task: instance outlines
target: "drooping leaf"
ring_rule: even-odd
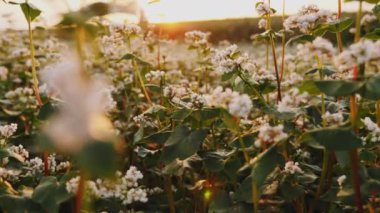
[[[361,95],[366,98],[372,100],[380,100],[380,75],[376,75],[368,79],[362,91],[362,93]]]
[[[150,63],[148,62],[147,62],[134,54],[130,53],[128,53],[124,55],[120,60],[134,60],[139,64],[143,66],[150,67],[152,67]]]
[[[167,163],[172,161],[178,158],[181,160],[183,160],[191,156],[196,153],[199,149],[201,144],[205,139],[207,135],[207,130],[203,129],[197,130],[191,130],[185,126],[178,126],[171,134],[167,141],[165,142],[165,146],[162,151],[161,160]]]
[[[41,10],[37,8],[37,7],[32,4],[28,2],[29,3],[21,3],[20,6],[24,15],[26,19],[32,21],[38,17],[41,13]]]
[[[357,148],[359,148],[362,144],[362,142],[360,138],[356,136],[354,132],[350,129],[342,128],[325,128],[327,129],[323,129],[312,131],[305,134],[308,135],[313,139],[315,143],[329,150],[338,151],[344,151],[351,150]],[[304,141],[307,143],[311,143],[311,141]]]
[[[294,43],[305,43],[314,41],[315,37],[311,35],[301,35],[293,37],[287,41],[286,46],[288,46]]]
[[[59,212],[59,210],[60,204],[68,200],[71,196],[67,191],[66,189],[66,185],[63,183],[59,183],[56,178],[57,177],[44,177],[41,181],[40,183],[35,189],[32,195],[32,199],[37,203],[41,204],[42,208],[46,211],[50,213],[55,213]]]
[[[353,94],[359,91],[363,85],[365,83],[361,82],[352,81],[348,81],[340,80],[342,81],[326,80],[316,81],[314,82],[316,86],[317,86],[319,90],[329,96],[345,96]]]

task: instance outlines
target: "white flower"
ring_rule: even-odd
[[[8,148],[8,150],[12,156],[16,157],[18,159],[22,162],[23,162],[27,159],[29,158],[29,152],[25,149],[24,148],[22,145],[17,145],[19,146],[12,146]]]
[[[361,26],[368,25],[378,20],[377,18],[378,17],[372,14],[365,14],[362,18],[360,22]]]
[[[288,161],[288,163],[287,161],[284,168],[284,172],[289,174],[293,174],[298,173],[302,174],[305,172],[299,167],[299,163],[297,162],[292,161]]]
[[[194,47],[198,47],[206,45],[208,42],[208,38],[210,35],[211,34],[207,32],[207,33],[199,31],[190,31],[185,33],[185,42],[194,46]]]
[[[252,101],[248,95],[244,94],[240,94],[228,88],[224,91],[223,92],[223,88],[219,86],[212,91],[211,94],[207,94],[203,95],[204,100],[206,105],[210,106],[211,107],[218,107],[227,108],[231,114],[237,117],[243,118],[247,118],[253,106]]]
[[[340,187],[344,186],[343,185],[343,184],[347,178],[347,176],[345,175],[341,175],[343,176],[339,176],[337,179],[337,182]]]
[[[235,115],[235,116],[243,118],[247,118],[253,106],[252,101],[248,95],[244,94],[242,95],[241,95],[233,97],[228,106],[230,114]]]
[[[273,127],[268,124],[265,124],[260,127],[258,137],[254,144],[255,144],[255,146],[259,148],[263,146],[264,145],[275,143],[285,139],[288,137],[288,134],[287,134],[283,132],[284,126],[282,125],[275,126]]]
[[[331,113],[327,111],[323,116],[322,114],[322,119],[330,126],[338,126],[343,124],[344,120],[343,114],[341,112],[335,113]]]
[[[211,60],[214,66],[217,73],[222,74],[229,73],[235,71],[236,69],[243,68],[243,69],[246,67],[250,60],[247,54],[241,54],[238,50],[238,49],[237,45],[232,45],[223,50],[217,50]]]
[[[333,13],[327,10],[320,9],[315,5],[309,5],[302,7],[302,8],[298,13],[297,15],[291,16],[286,19],[283,24],[286,30],[298,28],[301,32],[306,33],[307,33],[319,24],[328,23],[332,22],[336,20],[336,15]]]
[[[370,133],[368,136],[372,142],[379,142],[380,140],[380,129],[376,123],[372,121],[369,117],[365,117],[362,121],[364,124],[366,128]]]
[[[307,92],[301,93],[300,92],[297,88],[293,88],[283,96],[282,100],[278,103],[277,110],[280,112],[291,112],[296,111],[298,107],[302,104],[303,104],[307,103],[310,97],[308,93]]]
[[[47,124],[44,129],[47,134],[52,140],[59,151],[66,152],[75,152],[80,150],[84,144],[92,140],[109,141],[113,141],[114,137],[114,133],[111,122],[105,117],[105,113],[116,104],[113,100],[110,94],[111,90],[105,89],[109,86],[99,77],[90,79],[86,79],[81,72],[80,64],[75,54],[71,54],[64,57],[64,60],[60,61],[41,71],[42,78],[54,94],[64,101],[59,113],[53,117]]]
[[[258,4],[256,8],[256,10],[259,16],[263,16],[271,14],[273,14],[273,12],[268,4],[263,2],[262,2],[258,3]]]
[[[8,138],[14,135],[14,134],[17,130],[18,125],[14,123],[13,123],[9,125],[4,125],[0,126],[0,132],[3,137]]]
[[[350,52],[352,55],[356,60],[357,64],[363,64],[370,60],[371,59],[374,48],[374,43],[370,41],[366,40],[361,40],[360,42],[353,44],[350,47]]]
[[[163,71],[158,70],[156,71],[151,71],[145,75],[146,80],[150,82],[153,81],[159,81],[163,78],[165,77],[165,72]]]
[[[258,25],[259,29],[266,29],[267,25],[267,20],[263,18],[259,20]]]
[[[8,73],[8,69],[6,67],[2,66],[0,66],[0,80],[5,81],[7,79]]]

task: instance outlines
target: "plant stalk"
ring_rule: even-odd
[[[164,177],[165,185],[165,190],[167,194],[168,203],[169,207],[169,212],[171,213],[175,213],[175,202],[173,194],[171,187],[172,183],[171,178],[170,176],[166,176]]]
[[[80,174],[79,180],[78,187],[76,195],[76,200],[75,213],[80,213],[81,211],[82,205],[85,189],[85,179],[83,173]]]

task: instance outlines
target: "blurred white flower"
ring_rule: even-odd
[[[101,78],[87,79],[83,76],[78,59],[75,55],[72,53],[62,58],[62,60],[42,71],[41,70],[42,79],[47,85],[50,91],[51,91],[64,101],[60,113],[53,117],[45,128],[45,131],[55,144],[56,148],[60,151],[65,152],[72,152],[79,151],[84,144],[92,140],[107,141],[113,141],[114,137],[111,123],[104,115],[109,109],[114,107],[115,103],[110,94],[110,90],[104,89],[109,87]]]

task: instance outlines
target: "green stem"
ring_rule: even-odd
[[[376,114],[377,124],[380,128],[380,101],[377,101],[376,104]]]
[[[355,42],[358,42],[360,40],[361,36],[361,28],[360,24],[362,15],[362,5],[363,1],[361,0],[359,2],[359,7],[357,12],[356,21],[356,25],[355,38]]]
[[[284,75],[285,63],[286,44],[286,37],[285,28],[283,28],[282,40],[282,44],[281,61],[281,70],[280,77],[280,81],[281,83]],[[285,20],[285,0],[283,0],[283,3],[282,18],[283,23]]]
[[[171,176],[170,178],[170,176],[166,176],[164,177],[165,181],[164,179],[165,190],[167,194],[168,203],[169,207],[169,212],[171,213],[175,213],[175,202],[171,186],[172,186]]]

